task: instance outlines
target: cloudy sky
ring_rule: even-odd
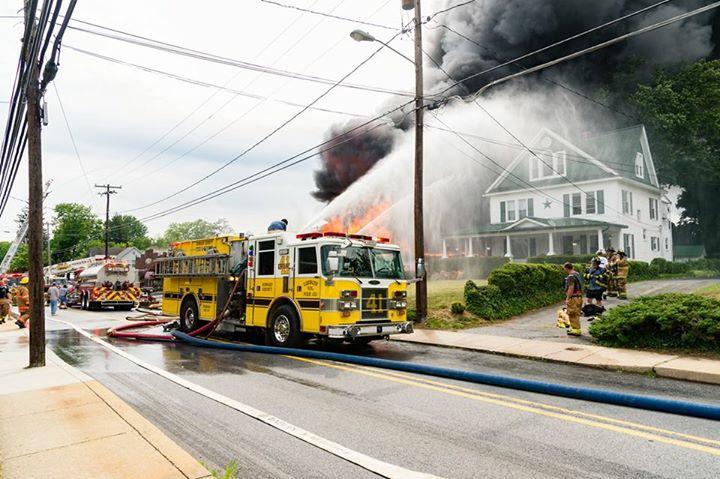
[[[79,202],[90,205],[97,214],[104,215],[104,202],[92,185],[107,182],[124,187],[112,197],[111,212],[128,212],[142,218],[192,199],[320,143],[330,125],[350,117],[309,110],[258,147],[217,174],[184,193],[156,205],[138,209],[196,181],[233,158],[292,116],[299,108],[278,102],[254,99],[180,81],[63,48],[55,89],[52,85],[46,94],[50,122],[43,134],[44,178],[54,179],[48,207],[60,202]],[[359,25],[279,7],[258,0],[199,2],[180,0],[101,2],[79,0],[73,18],[234,59],[334,79],[340,78],[369,56],[378,46],[351,40],[348,33]],[[288,217],[293,225],[303,224],[323,207],[309,195],[314,188],[312,172],[318,166],[315,158],[276,175],[189,209],[148,222],[151,235],[161,234],[170,222],[226,217],[237,231],[261,231],[272,218]],[[68,29],[63,44],[71,47],[264,97],[307,104],[326,90],[328,86],[197,60]],[[295,5],[393,27],[409,20],[397,0],[287,0]],[[410,90],[414,79],[411,65],[386,49],[348,78],[348,82],[399,90]],[[0,102],[9,100],[22,34],[21,19],[0,18]],[[319,107],[370,116],[388,102],[388,94],[337,88],[318,103]],[[14,219],[27,197],[27,164],[23,161],[7,208],[0,220],[0,239],[12,239],[15,231]],[[23,6],[22,0],[5,0],[0,7],[0,16],[18,15]],[[393,42],[394,48],[412,56],[412,38],[403,35]],[[79,154],[75,154],[58,102],[62,100]],[[364,25],[380,39],[389,38],[393,31]],[[444,1],[426,1],[423,8],[430,14]],[[7,103],[0,104],[0,122],[5,123]]]

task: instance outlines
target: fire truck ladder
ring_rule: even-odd
[[[160,258],[156,260],[155,272],[157,277],[172,276],[225,276],[229,274],[229,255],[212,254],[214,255],[192,256],[185,256],[166,258]]]
[[[7,251],[0,265],[0,274],[3,274],[7,272],[14,258],[21,243],[23,242],[28,230],[28,220],[26,217],[25,221],[18,230],[15,239]],[[49,195],[49,187],[52,180],[49,180],[45,185],[45,191],[43,195],[43,200]]]

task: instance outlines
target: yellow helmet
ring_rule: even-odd
[[[28,284],[29,282],[29,277],[25,276],[23,277],[22,277],[19,283],[20,284]]]

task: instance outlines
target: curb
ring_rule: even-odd
[[[700,358],[685,357],[668,355],[648,365],[616,364],[597,362],[591,362],[590,358],[603,348],[605,350],[612,350],[622,353],[636,353],[640,351],[609,348],[598,346],[579,346],[569,343],[565,349],[569,351],[576,351],[580,348],[585,349],[587,354],[575,360],[570,360],[503,350],[435,342],[406,338],[391,338],[392,341],[471,351],[502,356],[586,367],[597,369],[644,374],[652,373],[659,377],[716,385],[720,385],[720,361]],[[533,341],[524,339],[518,339],[517,343]],[[499,336],[493,336],[493,339],[498,338],[510,338]],[[535,341],[537,343],[552,343],[544,341]],[[478,333],[477,337],[488,337]],[[561,352],[552,354],[558,356]],[[692,370],[688,365],[693,365]],[[660,356],[656,353],[648,353]]]
[[[64,361],[51,350],[46,349],[47,359],[74,376],[134,430],[151,446],[170,462],[180,473],[189,479],[204,479],[212,477],[211,473],[193,457],[158,428],[111,391],[96,380]]]

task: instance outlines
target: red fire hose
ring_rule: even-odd
[[[162,326],[172,323],[172,321],[161,321],[146,321],[136,322],[115,327],[108,330],[107,336],[117,338],[143,340],[151,340],[172,341],[175,339],[169,332],[157,333],[132,332],[127,330],[132,330],[140,328],[146,328],[152,326]],[[234,286],[228,297],[226,302],[223,308],[214,320],[189,333],[190,336],[197,336],[206,333],[205,338],[209,337],[215,330],[224,317],[225,313],[229,306],[232,298],[240,282],[236,281]]]

